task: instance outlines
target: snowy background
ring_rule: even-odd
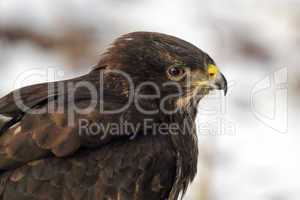
[[[115,38],[124,33],[136,31],[153,31],[165,33],[180,37],[198,46],[213,57],[230,83],[229,95],[224,99],[219,93],[213,94],[206,98],[199,107],[198,130],[200,147],[200,159],[198,175],[187,194],[184,200],[298,200],[300,195],[300,142],[299,125],[300,101],[300,0],[230,0],[226,1],[216,0],[205,1],[201,0],[172,1],[162,0],[131,0],[127,1],[115,0],[62,1],[58,0],[39,1],[35,0],[20,1],[14,0],[0,0],[0,97],[17,87],[44,81],[64,79],[86,73],[97,61],[100,54]],[[40,74],[24,80],[24,73],[36,72]]]

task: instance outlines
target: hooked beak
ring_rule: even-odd
[[[222,90],[224,91],[224,95],[226,96],[228,89],[227,81],[225,77],[222,73],[219,73],[216,78],[215,81],[214,85],[215,84],[217,90]]]
[[[209,65],[208,66],[208,74],[210,81],[212,81],[213,88],[217,90],[224,90],[224,94],[226,97],[228,87],[227,85],[227,81],[224,75],[221,73],[216,65],[211,64]]]
[[[217,66],[213,64],[209,64],[211,65],[208,65],[208,72],[209,78],[214,89],[220,90],[224,90],[224,95],[226,96],[228,88],[227,83],[227,81],[225,77],[219,70]]]
[[[197,81],[196,80],[195,85],[205,87],[212,88],[210,89],[222,90],[224,91],[224,95],[226,96],[228,88],[227,81],[224,75],[219,71],[218,67],[212,64],[208,65],[208,80],[204,81]]]

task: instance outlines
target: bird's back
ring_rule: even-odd
[[[94,150],[81,150],[73,156],[65,158],[60,158],[50,157],[40,160],[30,162],[18,168],[2,172],[0,176],[0,192],[2,200],[56,200],[60,199],[67,200],[104,200],[108,199],[125,200],[138,200],[167,199],[172,188],[176,173],[176,154],[172,150],[172,145],[168,137],[162,136],[148,136],[139,136],[133,140],[128,140],[115,142]]]

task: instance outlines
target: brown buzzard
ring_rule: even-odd
[[[208,55],[191,44],[178,38],[163,34],[148,32],[134,32],[118,38],[101,58],[99,62],[90,73],[74,79],[25,87],[14,91],[0,99],[0,115],[8,119],[2,126],[0,132],[0,199],[7,200],[148,200],[168,199],[174,200],[184,193],[196,174],[197,166],[197,139],[194,125],[198,101],[212,90],[219,89],[227,90],[226,80]]]

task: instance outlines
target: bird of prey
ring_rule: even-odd
[[[0,200],[7,200],[160,200],[174,200],[183,195],[196,174],[198,153],[195,120],[198,102],[211,91],[217,89],[227,91],[227,82],[211,57],[190,43],[169,35],[151,32],[134,32],[122,36],[114,42],[88,74],[73,79],[24,87],[16,90],[0,99],[0,115],[6,119],[0,130]]]

